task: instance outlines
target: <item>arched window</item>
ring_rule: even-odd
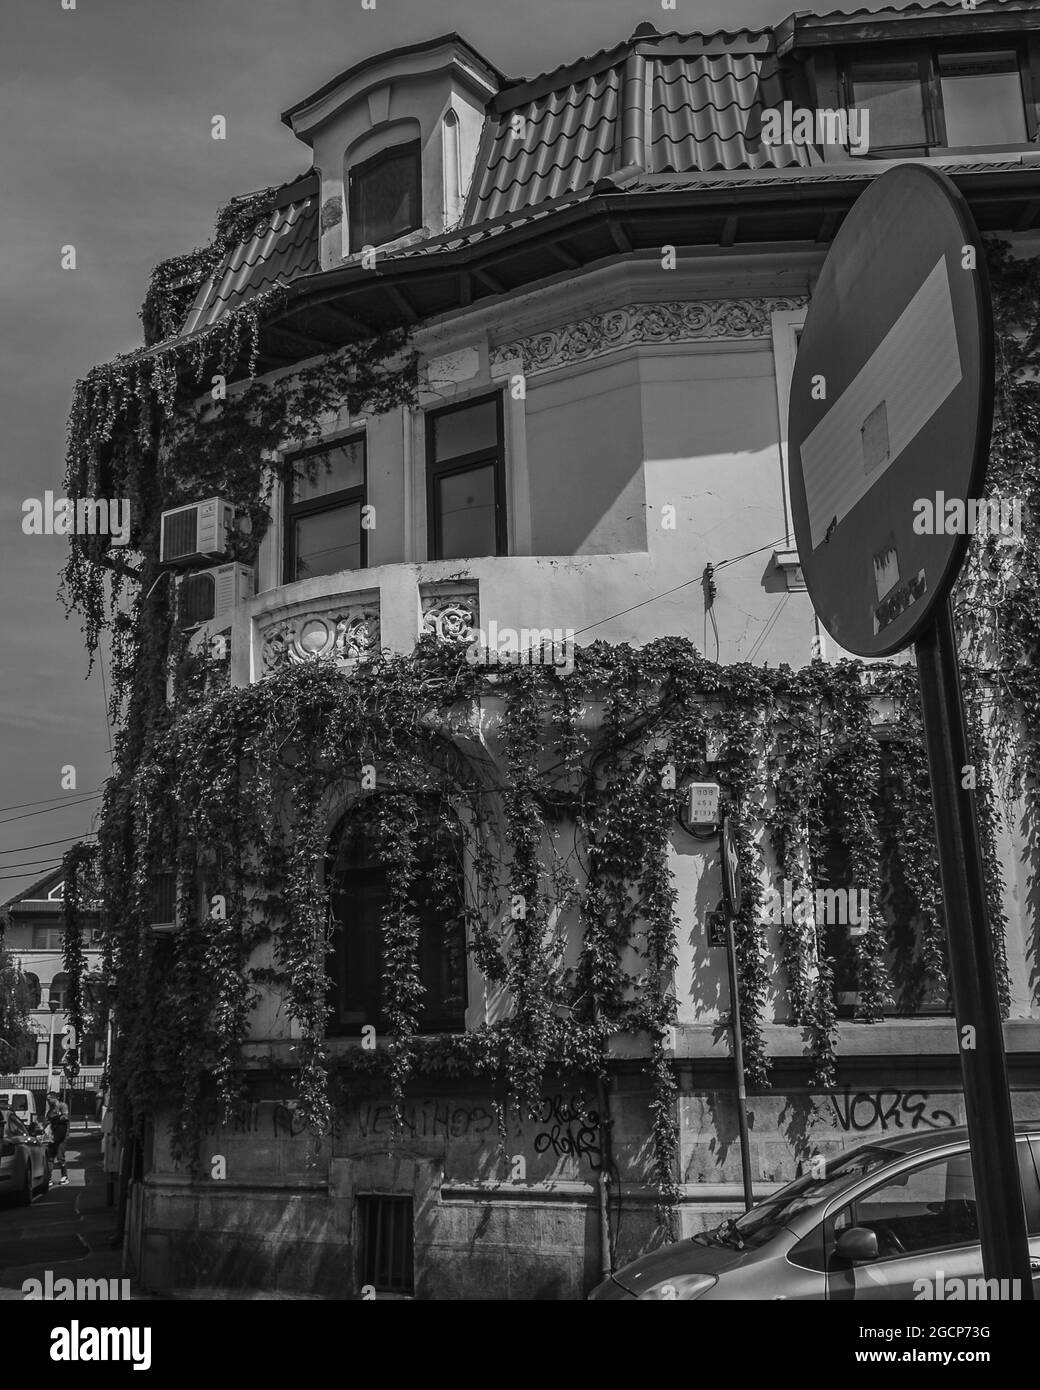
[[[42,994],[39,976],[31,972],[24,972],[23,977],[27,991],[30,1009],[36,1009],[40,1007]]]
[[[422,209],[421,141],[417,139],[386,148],[359,163],[351,165],[348,172],[348,193],[349,241],[351,255],[360,251],[367,245],[381,246],[422,226]]]
[[[873,810],[880,842],[880,911],[885,920],[887,941],[885,962],[892,995],[884,1013],[895,1015],[949,1014],[951,1010],[947,983],[930,977],[925,969],[920,905],[913,883],[909,882],[899,850],[899,816],[895,764],[890,740],[881,739],[878,795]],[[841,831],[843,820],[841,801],[844,792],[827,779],[823,805],[824,835],[816,889],[848,895],[846,900],[836,900],[837,912],[823,914],[825,949],[833,964],[835,994],[839,1017],[852,1017],[859,1001],[856,932],[867,922],[858,920],[870,906],[859,900],[863,886],[855,882],[850,853]]]
[[[366,1024],[381,1029],[386,1026],[383,983],[384,963],[383,917],[389,901],[389,876],[394,870],[380,861],[378,840],[372,832],[371,801],[343,820],[333,841],[329,882],[333,942],[327,962],[330,1014],[327,1027],[330,1035],[358,1034]],[[466,999],[466,960],[461,833],[449,833],[429,815],[418,828],[419,864],[411,895],[419,922],[418,962],[423,993],[419,1013],[420,1032],[460,1031],[464,1027]]]
[[[461,182],[460,130],[458,117],[454,109],[450,108],[445,112],[442,123],[443,133],[443,180],[444,218],[446,228],[452,226],[461,217],[462,209]]]
[[[60,1011],[66,1008],[66,997],[69,984],[69,978],[66,972],[61,972],[53,977],[49,987],[49,1002],[57,1002]]]

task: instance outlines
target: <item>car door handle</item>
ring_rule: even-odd
[[[1040,1274],[1040,1258],[1030,1258],[1029,1262],[1031,1271],[1035,1274]]]

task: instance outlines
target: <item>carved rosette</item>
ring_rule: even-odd
[[[308,660],[330,659],[340,665],[363,659],[378,653],[380,645],[380,622],[378,608],[370,604],[322,614],[301,613],[275,623],[262,631],[264,671],[271,671],[288,664],[299,664]]]
[[[479,623],[479,611],[478,592],[476,586],[453,589],[449,592],[443,589],[432,591],[421,592],[422,618],[422,635],[431,635],[439,641],[449,643],[469,643],[474,640]]]
[[[806,307],[806,299],[789,297],[764,297],[629,305],[492,348],[490,355],[492,369],[501,368],[512,359],[521,358],[525,372],[548,370],[635,345],[770,337],[772,313]]]

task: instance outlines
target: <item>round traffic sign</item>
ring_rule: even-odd
[[[789,488],[799,557],[808,593],[825,628],[849,652],[862,657],[886,656],[909,645],[947,595],[963,561],[971,526],[980,513],[967,504],[982,494],[993,407],[992,313],[983,249],[970,209],[951,179],[923,165],[907,164],[883,173],[854,204],[827,255],[802,332],[792,380],[789,419]]]

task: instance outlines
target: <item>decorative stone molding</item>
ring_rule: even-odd
[[[263,671],[269,672],[288,664],[299,664],[310,659],[328,659],[342,665],[376,655],[380,649],[380,621],[378,595],[340,601],[323,612],[305,609],[269,625],[261,631]]]
[[[471,643],[479,626],[479,605],[478,584],[472,582],[464,584],[433,584],[420,586],[420,595],[422,615],[421,635],[431,635],[439,641],[454,643]]]
[[[521,357],[526,372],[545,371],[635,345],[680,343],[728,339],[770,339],[772,313],[803,308],[809,302],[803,298],[765,297],[642,304],[632,304],[492,348],[490,356],[492,372],[511,358]]]

